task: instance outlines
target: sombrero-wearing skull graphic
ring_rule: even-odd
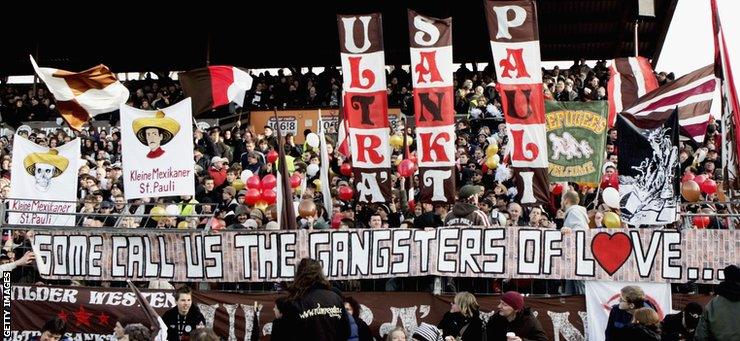
[[[24,167],[27,173],[35,178],[35,186],[39,191],[46,192],[48,189],[52,179],[59,176],[68,168],[69,160],[58,154],[57,149],[51,149],[47,152],[43,153],[32,153],[27,155],[23,161]]]
[[[165,117],[165,113],[159,110],[154,117],[148,117],[135,119],[132,124],[132,128],[138,140],[144,145],[149,147],[150,149],[146,156],[151,159],[160,157],[165,151],[160,147],[171,141],[180,129],[180,124],[175,120],[169,117]]]

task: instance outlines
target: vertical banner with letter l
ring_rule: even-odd
[[[142,110],[122,105],[120,109],[122,137],[122,158],[124,178],[124,191],[126,199],[167,196],[194,195],[194,159],[188,155],[193,149],[192,129],[193,125],[192,116],[191,98],[187,98],[171,106],[155,111]]]
[[[454,109],[451,18],[441,19],[421,15],[412,10],[408,10],[412,81],[414,92],[414,113],[416,120],[417,144],[420,180],[420,201],[425,203],[436,202],[455,202],[455,179],[454,175],[455,151]]]
[[[382,21],[379,12],[365,15],[337,15],[340,44],[340,52],[343,75],[344,109],[348,124],[357,200],[361,202],[370,202],[377,203],[390,201],[391,195],[390,159],[388,111],[385,70],[385,63],[382,36]]]
[[[81,143],[79,137],[56,148],[43,147],[16,134],[13,141],[10,198],[8,209],[15,212],[8,212],[8,224],[28,225],[75,226],[76,199]],[[69,215],[51,213],[69,213]]]
[[[541,68],[541,62],[536,9],[533,1],[495,1],[487,0],[485,5],[491,48],[496,69],[498,82],[497,89],[501,98],[508,130],[510,156],[518,193],[515,200],[523,204],[547,204],[549,196],[547,146],[544,101]]]

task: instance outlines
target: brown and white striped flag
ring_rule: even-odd
[[[106,66],[102,64],[78,73],[58,69],[38,66],[32,56],[31,62],[39,78],[46,84],[56,101],[56,106],[62,117],[72,129],[79,131],[89,119],[99,114],[115,111],[128,100],[129,90],[117,79],[115,74]]]
[[[714,65],[710,64],[662,86],[641,97],[632,105],[624,110],[624,114],[639,117],[640,128],[648,129],[660,125],[670,116],[674,109],[678,106],[678,111],[680,130],[680,135],[699,143],[703,142],[711,115],[717,117],[719,113],[719,101],[714,100],[719,98],[719,84],[714,72]]]
[[[640,97],[657,88],[658,88],[658,83],[649,61],[643,57],[632,57],[628,58],[618,58],[613,60],[609,69],[611,74],[607,87],[608,94],[609,110],[608,121],[609,127],[613,127],[616,119],[616,115],[633,104]]]

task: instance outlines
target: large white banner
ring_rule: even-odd
[[[9,210],[27,211],[30,213],[14,212],[9,212],[9,224],[71,226],[75,225],[75,215],[52,214],[55,213],[76,213],[76,197],[81,144],[79,139],[75,139],[61,146],[52,149],[38,145],[19,135],[15,135],[13,144],[10,197],[23,200],[11,200]]]
[[[141,110],[124,105],[121,106],[122,155],[124,178],[124,193],[126,199],[167,196],[194,195],[194,167],[191,98],[186,99],[167,108],[154,111]]]
[[[604,281],[585,281],[587,316],[588,316],[586,332],[588,341],[605,341],[605,332],[610,312],[613,306],[619,304],[622,288],[629,285],[635,285],[641,287],[645,293],[646,299],[650,306],[655,308],[661,320],[665,317],[666,314],[671,313],[672,303],[671,289],[670,284],[662,283],[630,282]]]

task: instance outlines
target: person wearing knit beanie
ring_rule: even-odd
[[[501,301],[513,308],[514,312],[520,312],[524,307],[524,299],[522,295],[518,292],[514,291],[509,291],[502,295]]]
[[[490,317],[486,326],[487,341],[520,341],[525,340],[548,341],[547,336],[538,320],[531,312],[529,308],[525,308],[523,296],[518,292],[514,291],[510,291],[505,293],[501,296],[501,300],[498,306],[498,311]],[[509,333],[513,333],[516,336],[510,337],[505,336]]]

